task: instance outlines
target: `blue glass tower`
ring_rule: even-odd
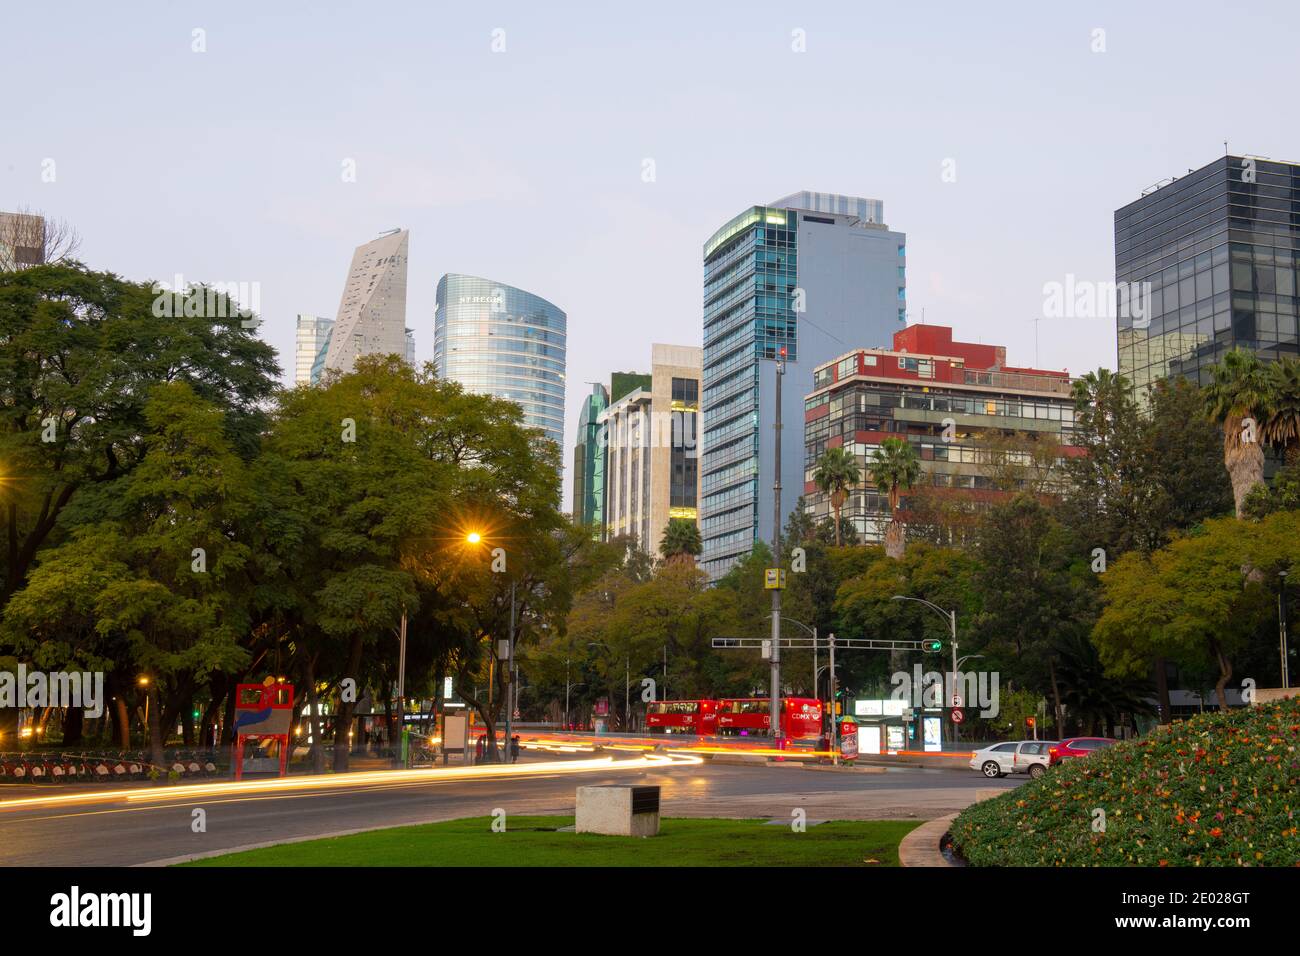
[[[812,370],[863,343],[886,348],[906,321],[905,236],[883,225],[883,204],[877,200],[805,191],[743,212],[721,227],[704,245],[702,539],[701,567],[715,580],[759,541],[773,538],[771,492],[774,480],[775,360],[781,348],[787,349],[782,401],[782,516],[790,513],[804,484],[803,396],[812,390]]]
[[[434,363],[439,376],[461,383],[467,391],[492,395],[518,403],[522,407],[524,424],[538,429],[558,446],[563,446],[567,321],[565,312],[541,297],[497,281],[465,275],[445,274],[437,286],[434,337]]]

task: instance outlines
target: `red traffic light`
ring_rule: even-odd
[[[1031,716],[1031,717],[1026,718],[1027,726],[1031,727],[1035,727],[1035,718]]]

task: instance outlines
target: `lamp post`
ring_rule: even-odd
[[[516,583],[512,576],[510,590],[510,618],[507,645],[507,659],[505,663],[505,680],[506,684],[505,703],[506,707],[505,750],[503,762],[510,763],[512,735],[512,716],[515,698],[514,687],[517,680],[517,669],[515,664],[516,612]],[[469,545],[478,545],[484,541],[479,531],[469,531],[464,538]],[[496,660],[497,652],[495,644],[492,648],[492,661]],[[489,690],[489,710],[492,686],[490,677]]]
[[[912,601],[925,605],[949,621],[951,641],[952,669],[952,693],[957,694],[957,678],[958,664],[957,655],[958,645],[956,633],[956,610],[946,610],[927,600],[918,598],[900,595],[893,595],[890,600]],[[954,723],[954,743],[957,735],[956,725]]]
[[[1289,571],[1283,570],[1279,572],[1280,581],[1279,598],[1280,659],[1282,687],[1285,689],[1289,688],[1288,644],[1286,594],[1286,583]]]

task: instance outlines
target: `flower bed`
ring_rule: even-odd
[[[1212,712],[1081,758],[1069,759],[1043,776],[1001,796],[972,805],[955,820],[950,833],[966,862],[976,866],[1300,866],[1300,700],[1293,699],[1224,714]]]

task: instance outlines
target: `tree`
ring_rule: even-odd
[[[834,516],[835,543],[837,547],[841,545],[840,528],[841,512],[849,488],[857,484],[861,479],[860,470],[854,456],[841,445],[827,449],[817,461],[814,473],[814,481],[821,492],[829,494]]]
[[[1300,512],[1279,512],[1256,522],[1230,518],[1214,518],[1149,555],[1133,551],[1111,566],[1102,578],[1105,606],[1092,632],[1108,676],[1141,675],[1152,657],[1166,657],[1192,669],[1211,669],[1216,676],[1215,689],[1221,710],[1227,707],[1225,688],[1234,675],[1234,659],[1247,650],[1258,633],[1268,634],[1275,601],[1270,588],[1280,570],[1293,574],[1300,563]],[[1259,575],[1243,573],[1243,569],[1257,569]]]
[[[670,518],[659,545],[660,554],[666,562],[677,564],[694,565],[695,560],[702,550],[702,541],[698,525],[694,520],[686,518]]]
[[[895,558],[902,556],[905,545],[901,523],[897,517],[901,493],[913,487],[920,475],[921,467],[915,449],[907,440],[890,437],[883,440],[868,465],[868,472],[873,483],[887,496],[892,519],[886,534],[886,553]]]
[[[254,453],[278,370],[272,348],[252,335],[223,297],[219,314],[155,316],[151,286],[69,265],[45,265],[0,274],[0,456],[6,475],[4,574],[0,606],[23,584],[40,548],[51,542],[63,514],[78,498],[97,495],[140,463],[146,447],[144,409],[151,386],[178,380],[189,384],[198,397],[221,408],[235,450],[246,459]]]
[[[1211,383],[1205,388],[1206,408],[1211,419],[1222,428],[1224,463],[1230,477],[1237,516],[1242,518],[1245,499],[1252,489],[1263,480],[1264,455],[1261,442],[1268,440],[1269,434],[1265,427],[1272,419],[1278,405],[1272,377],[1253,351],[1237,348],[1226,353],[1221,363],[1213,367]]]
[[[1263,429],[1265,440],[1283,450],[1288,460],[1293,459],[1300,444],[1300,358],[1293,356],[1283,356],[1268,367],[1269,384],[1273,397],[1269,418]]]

